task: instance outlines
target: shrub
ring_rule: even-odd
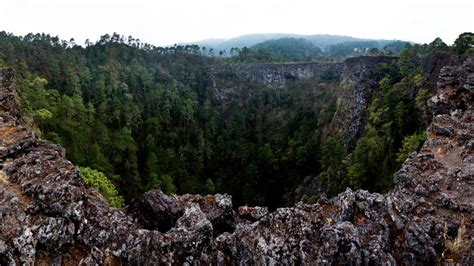
[[[82,176],[86,183],[98,189],[99,191],[105,198],[108,202],[110,206],[116,208],[120,208],[124,206],[124,200],[122,196],[120,196],[116,188],[112,183],[105,175],[105,174],[99,171],[86,167],[80,167],[80,171]]]

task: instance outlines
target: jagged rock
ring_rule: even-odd
[[[158,190],[152,190],[145,193],[142,198],[130,204],[127,208],[129,213],[141,224],[143,228],[154,229],[165,232],[174,226],[179,217],[182,217],[184,206],[180,206],[176,197],[169,196]]]
[[[299,203],[290,208],[279,208],[272,212],[263,207],[241,207],[234,211],[230,195],[166,195],[156,190],[150,191],[124,209],[112,209],[98,192],[83,182],[76,167],[66,160],[64,150],[59,146],[37,139],[20,112],[14,86],[13,72],[9,69],[0,71],[0,264],[12,265],[17,264],[131,264],[135,265],[180,264],[371,264],[377,265],[454,263],[473,264],[474,183],[474,148],[473,79],[474,57],[469,57],[461,64],[443,68],[438,83],[438,93],[430,100],[430,107],[435,117],[428,131],[428,138],[419,153],[412,154],[394,176],[395,188],[386,194],[347,190],[332,199],[322,198],[314,205]]]
[[[246,219],[254,222],[259,220],[266,216],[269,213],[268,208],[264,207],[256,207],[242,206],[238,208],[238,213],[240,218],[242,219]]]

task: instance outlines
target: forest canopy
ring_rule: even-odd
[[[303,40],[286,38],[232,51],[236,55],[229,58],[203,55],[203,48],[196,45],[177,45],[165,48],[143,43],[132,37],[125,37],[118,34],[105,35],[95,42],[87,41],[84,46],[77,45],[74,40],[67,41],[45,34],[31,34],[21,37],[0,31],[0,67],[13,67],[17,72],[17,83],[22,99],[22,107],[31,118],[41,138],[51,140],[65,147],[68,159],[81,167],[84,178],[102,192],[112,206],[119,207],[149,189],[160,189],[167,193],[231,193],[237,204],[265,205],[273,207],[291,204],[299,200],[314,201],[321,191],[330,194],[338,193],[347,186],[382,191],[391,188],[391,175],[411,153],[419,148],[425,137],[426,102],[432,92],[424,86],[426,79],[421,60],[438,53],[462,54],[473,53],[474,34],[462,33],[451,47],[438,38],[427,45],[403,43],[387,44],[388,49],[364,50],[364,55],[399,54],[399,58],[392,63],[379,66],[379,89],[370,100],[367,126],[353,149],[346,149],[339,139],[322,134],[335,112],[334,84],[317,81],[310,83],[293,82],[290,89],[280,92],[265,88],[255,88],[255,93],[249,97],[235,97],[224,110],[215,100],[209,82],[208,65],[217,63],[250,62],[303,61],[309,58],[332,61],[331,56],[353,56],[343,51],[354,50],[355,44],[343,44],[331,47],[329,57],[321,59],[324,55],[319,48]],[[306,100],[308,90],[324,103],[317,106]],[[317,193],[309,188],[315,184],[322,188]]]

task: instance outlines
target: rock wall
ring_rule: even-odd
[[[392,57],[385,57],[363,57],[351,58],[344,61],[344,66],[339,85],[340,91],[337,92],[336,112],[332,120],[331,125],[333,132],[349,150],[353,148],[363,132],[367,118],[367,112],[373,92],[379,88],[378,81],[375,71],[377,65],[381,63],[390,63],[398,58]]]
[[[230,64],[212,65],[209,72],[214,95],[217,101],[224,104],[229,101],[239,92],[250,86],[262,86],[277,89],[281,89],[293,81],[312,80],[317,83],[331,83],[337,90],[333,92],[337,98],[337,111],[331,124],[333,130],[348,148],[352,148],[362,133],[365,124],[367,108],[373,91],[379,87],[374,71],[379,63],[389,63],[398,58],[394,57],[380,56],[378,57],[360,57],[350,58],[341,63],[319,63],[315,62],[307,63],[265,64]]]
[[[22,117],[18,106],[12,70],[5,69],[0,74],[0,265],[30,264],[147,264],[280,264],[409,264],[462,263],[466,265],[474,263],[473,247],[474,197],[474,100],[474,57],[470,57],[462,65],[443,68],[440,75],[437,94],[429,102],[434,118],[427,131],[428,137],[419,153],[412,154],[394,176],[395,186],[388,194],[382,194],[348,190],[331,199],[322,198],[314,205],[297,204],[290,208],[280,208],[270,213],[266,207],[240,207],[234,210],[230,195],[165,195],[160,191],[152,190],[123,210],[110,208],[98,192],[83,182],[76,167],[66,160],[63,149],[49,142],[36,139],[34,134]]]

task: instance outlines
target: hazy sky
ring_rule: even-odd
[[[30,32],[42,32],[58,35],[63,39],[75,38],[77,43],[83,43],[86,38],[96,41],[101,34],[117,32],[126,36],[131,35],[144,41],[156,45],[163,45],[212,38],[227,38],[252,33],[337,34],[366,38],[378,38],[407,40],[424,43],[430,42],[436,37],[441,37],[446,43],[452,43],[461,32],[474,31],[474,1],[458,0],[352,0],[348,1],[334,0],[215,0],[169,0],[165,1],[139,0],[16,0],[0,0],[0,29],[20,35]]]

